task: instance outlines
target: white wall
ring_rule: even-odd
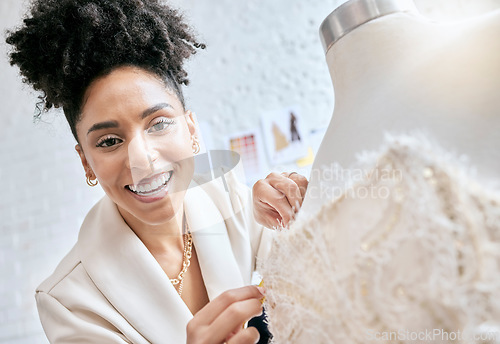
[[[313,0],[301,1],[279,0],[248,0],[244,1],[224,0],[199,1],[189,0],[174,0],[173,4],[184,9],[188,20],[197,30],[201,39],[207,43],[209,49],[201,52],[189,62],[191,85],[186,91],[187,104],[200,118],[212,124],[215,134],[215,147],[223,148],[221,136],[258,125],[260,112],[295,104],[300,105],[310,129],[327,125],[333,109],[333,92],[317,31],[320,23],[341,0]],[[0,199],[0,343],[46,343],[35,309],[34,290],[39,283],[52,272],[58,262],[76,241],[79,227],[87,211],[103,193],[99,188],[90,188],[86,185],[84,173],[73,147],[75,143],[61,113],[55,112],[43,121],[33,125],[32,117],[37,99],[21,82],[16,69],[9,66],[6,59],[7,48],[3,38],[0,43],[0,176],[1,183]],[[0,27],[2,31],[18,24],[25,7],[20,0],[0,0]],[[426,10],[433,14],[435,0],[419,0]],[[487,8],[499,7],[498,0],[483,0]],[[461,0],[460,5],[465,6],[473,2]]]
[[[78,227],[85,212],[97,197],[95,190],[87,190],[82,170],[72,149],[74,145],[66,127],[60,128],[59,123],[34,125],[32,119],[36,97],[23,87],[17,74],[17,70],[7,65],[6,46],[3,37],[0,43],[0,175],[2,182],[0,198],[0,343],[46,343],[37,315],[34,302],[34,289],[50,272],[76,239]],[[18,24],[23,1],[11,0],[1,0],[0,5],[0,16],[1,30]]]

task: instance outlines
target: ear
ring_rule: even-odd
[[[195,114],[191,111],[190,110],[186,110],[185,115],[186,120],[191,136],[198,134],[196,129],[197,127],[196,125],[197,123]]]
[[[82,148],[80,145],[81,144],[76,144],[75,147],[75,149],[78,153],[80,157],[82,165],[84,168],[86,176],[91,177],[91,179],[95,177],[93,172],[86,158]]]

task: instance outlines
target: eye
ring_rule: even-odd
[[[176,122],[172,119],[168,118],[161,118],[155,122],[147,131],[149,133],[155,133],[163,131],[167,129],[168,129],[169,126],[175,123]]]
[[[105,148],[114,146],[122,142],[122,140],[116,137],[110,136],[108,136],[101,139],[96,143],[96,147],[98,147]]]

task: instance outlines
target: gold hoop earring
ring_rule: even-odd
[[[92,181],[88,175],[86,180],[87,184],[91,187],[95,187],[98,183],[98,181],[96,178],[95,182]]]
[[[200,151],[200,144],[198,140],[195,136],[192,137],[193,142],[192,146],[194,155],[195,154],[198,154]]]

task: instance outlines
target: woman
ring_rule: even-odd
[[[249,191],[236,180],[234,173],[225,171],[224,177],[189,189],[194,170],[193,155],[200,151],[194,114],[186,110],[180,85],[188,82],[183,61],[204,46],[197,41],[176,11],[154,0],[36,0],[23,26],[8,35],[7,42],[12,45],[11,64],[18,64],[25,81],[43,93],[44,108],[62,107],[77,143],[76,148],[90,186],[101,185],[107,195],[91,209],[82,225],[77,243],[51,276],[38,287],[36,297],[40,318],[51,343],[255,343],[260,336],[256,328],[243,326],[248,320],[262,313],[263,289],[249,285],[256,258],[265,254],[263,228],[253,220]],[[255,216],[263,223],[288,222],[295,207],[301,203],[307,182],[301,176],[271,174],[255,188]]]

